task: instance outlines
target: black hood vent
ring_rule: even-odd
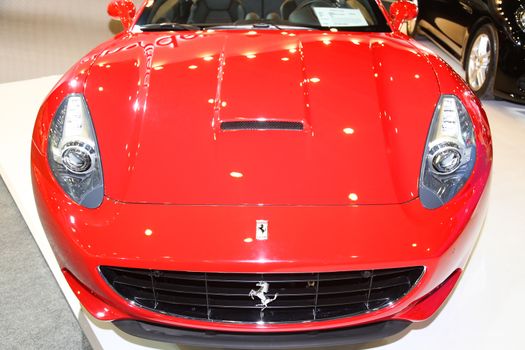
[[[303,131],[304,127],[302,122],[276,121],[232,121],[228,122],[221,122],[221,130],[229,131],[236,130],[288,130]]]

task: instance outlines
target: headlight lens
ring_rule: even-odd
[[[48,156],[49,165],[57,181],[68,195],[76,202],[88,208],[97,208],[103,200],[103,177],[99,152],[96,137],[86,101],[81,94],[73,94],[66,97],[58,109],[52,122],[49,135]]]
[[[476,159],[476,144],[471,119],[462,103],[455,95],[443,95],[440,100],[435,110],[426,145],[420,177],[419,190],[420,199],[424,207],[430,209],[438,208],[452,199],[459,191],[470,176]]]
[[[516,19],[518,23],[518,24],[522,30],[523,31],[525,31],[525,6],[522,5],[518,10],[516,13]]]

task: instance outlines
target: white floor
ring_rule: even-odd
[[[339,347],[338,350],[375,349],[500,349],[525,349],[521,334],[524,324],[525,304],[521,299],[525,290],[525,204],[525,107],[501,101],[489,101],[484,104],[490,120],[494,142],[494,165],[492,181],[491,206],[482,234],[466,271],[447,304],[432,321],[411,326],[408,331],[394,338],[358,347]],[[75,315],[94,349],[180,349],[187,350],[196,348],[147,341],[126,335],[116,329],[112,324],[100,322],[86,315],[65,281],[53,255],[38,218],[32,194],[29,167],[30,142],[34,119],[41,103],[59,77],[54,76],[0,85],[0,173],[11,193]]]

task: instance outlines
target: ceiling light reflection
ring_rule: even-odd
[[[348,196],[351,201],[357,201],[358,199],[358,198],[357,194],[353,193],[350,193],[349,196]]]

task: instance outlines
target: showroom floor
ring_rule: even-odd
[[[0,290],[0,308],[2,315],[0,319],[0,329],[2,329],[2,339],[0,343],[0,349],[60,349],[69,350],[78,349],[87,350],[92,348],[81,330],[77,320],[72,313],[49,269],[25,222],[8,192],[3,181],[0,179],[0,222],[5,231],[0,236],[1,255],[0,266],[1,275]]]

